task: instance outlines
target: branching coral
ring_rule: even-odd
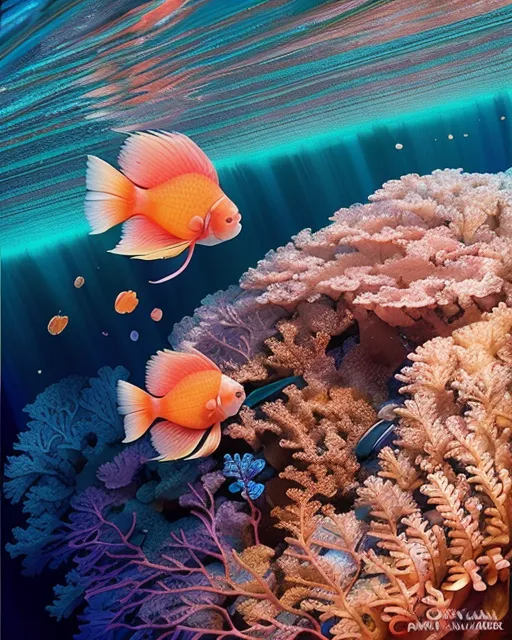
[[[67,540],[80,554],[76,561],[83,570],[79,573],[86,578],[87,617],[94,626],[94,632],[105,638],[114,638],[116,630],[127,629],[133,638],[143,638],[149,631],[155,639],[169,638],[177,631],[191,631],[194,637],[255,639],[276,637],[292,640],[308,629],[309,637],[323,639],[319,623],[307,613],[281,601],[274,591],[275,581],[271,563],[275,551],[259,543],[241,542],[251,528],[257,530],[257,508],[251,503],[253,516],[246,515],[229,502],[215,499],[215,494],[224,479],[216,473],[203,475],[202,483],[189,488],[179,501],[198,519],[199,527],[178,530],[178,522],[158,560],[150,560],[140,546],[134,543],[137,529],[136,514],[123,527],[105,515],[111,502],[105,493],[90,489],[75,502],[76,516],[68,527]],[[108,616],[97,616],[106,600],[108,604]],[[235,607],[226,607],[224,603],[235,598]],[[79,638],[89,637],[86,625]]]
[[[76,555],[76,549],[67,543],[61,531],[74,515],[79,494],[101,483],[107,491],[96,494],[106,496],[111,504],[128,504],[150,528],[144,539],[145,552],[151,555],[157,551],[168,534],[169,524],[161,513],[162,505],[177,500],[187,482],[194,482],[203,469],[194,461],[181,461],[169,466],[146,462],[156,454],[147,439],[124,447],[120,443],[123,437],[123,429],[116,405],[116,386],[118,379],[128,379],[128,372],[120,366],[115,370],[105,367],[99,371],[97,378],[90,379],[71,377],[51,386],[25,409],[32,419],[13,447],[21,453],[7,458],[5,493],[14,502],[23,501],[23,507],[28,516],[27,529],[19,527],[14,530],[15,543],[7,543],[7,548],[13,557],[22,556],[25,572],[31,574],[40,573],[47,564],[54,568]],[[66,585],[55,587],[56,600],[48,609],[56,617],[66,617],[83,602],[84,585],[81,565],[68,573]]]
[[[301,302],[315,300],[323,293],[353,312],[361,325],[373,314],[418,342],[437,335],[446,336],[454,329],[475,320],[501,300],[508,300],[511,279],[512,179],[504,174],[464,174],[459,170],[445,170],[421,177],[415,174],[390,182],[370,197],[371,203],[340,210],[333,218],[333,224],[313,234],[308,230],[302,231],[288,245],[270,253],[242,278],[242,287],[260,293],[258,300],[263,304],[280,305],[292,310]]]
[[[322,387],[309,386],[301,390],[292,385],[283,391],[287,401],[279,400],[264,404],[260,411],[262,418],[258,418],[255,411],[244,407],[240,415],[241,423],[232,423],[226,430],[231,437],[244,439],[256,450],[262,446],[267,460],[277,469],[283,469],[287,462],[293,462],[311,475],[321,468],[334,478],[335,491],[348,492],[354,485],[354,477],[358,467],[353,450],[360,436],[375,422],[376,413],[368,403],[349,388],[333,387],[327,391]]]
[[[415,362],[401,374],[405,392],[411,395],[404,408],[396,411],[401,415],[399,450],[385,449],[380,453],[382,477],[370,476],[359,490],[357,506],[370,509],[370,523],[365,538],[376,541],[376,548],[351,548],[346,540],[318,542],[319,532],[325,530],[325,518],[329,518],[329,531],[340,518],[358,531],[349,540],[364,540],[361,525],[351,513],[338,515],[330,504],[322,508],[315,496],[332,494],[333,486],[328,476],[314,478],[290,468],[285,474],[303,487],[288,492],[293,505],[273,512],[292,535],[281,564],[297,601],[304,610],[318,612],[323,620],[335,620],[330,632],[335,639],[385,638],[387,633],[404,633],[408,624],[424,619],[430,609],[441,612],[462,607],[472,594],[480,594],[480,607],[488,614],[502,618],[508,609],[509,560],[512,554],[510,531],[512,508],[510,471],[511,463],[512,311],[503,305],[476,324],[454,331],[452,337],[431,341],[410,357]],[[324,548],[344,553],[342,581],[327,569]],[[438,638],[449,632],[449,620],[442,620]],[[295,586],[299,584],[308,588],[299,592]]]

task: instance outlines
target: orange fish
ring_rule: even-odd
[[[151,428],[151,441],[159,456],[156,460],[163,461],[175,460],[183,458],[192,459],[210,455],[217,449],[221,438],[220,422],[237,413],[245,399],[244,389],[241,385],[223,374],[215,363],[198,351],[180,352],[165,350],[159,352],[148,361],[146,372],[146,386],[149,393],[125,381],[118,381],[118,411],[124,417],[125,438],[124,443],[132,442],[142,436],[157,419],[162,419]]]
[[[183,134],[160,132],[134,133],[128,137],[120,151],[119,164],[123,173],[97,157],[88,156],[86,184],[88,190],[85,211],[93,234],[103,233],[117,224],[124,223],[121,242],[110,252],[139,259],[150,260],[175,257],[188,249],[188,256],[183,266],[174,273],[153,283],[165,282],[182,273],[190,262],[196,244],[211,246],[235,238],[241,230],[241,216],[236,206],[221,190],[216,170],[208,158],[193,141]]]

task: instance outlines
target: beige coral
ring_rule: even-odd
[[[502,618],[508,609],[508,583],[512,550],[510,531],[512,512],[511,447],[512,391],[512,366],[510,358],[512,310],[502,305],[477,323],[454,332],[453,336],[428,343],[414,354],[412,366],[402,371],[403,391],[410,395],[403,409],[396,410],[401,415],[398,449],[385,448],[380,454],[381,468],[378,476],[370,476],[358,492],[358,506],[370,509],[369,531],[351,513],[339,515],[333,505],[321,506],[332,487],[329,474],[300,474],[294,469],[284,473],[300,486],[288,492],[292,505],[273,511],[289,534],[287,550],[281,564],[288,583],[295,588],[294,605],[336,622],[331,631],[334,639],[375,640],[387,638],[388,633],[402,633],[408,623],[426,619],[429,609],[438,611],[462,607],[471,594],[479,594],[481,609]],[[330,567],[325,549],[342,554],[337,567]],[[421,508],[412,492],[419,487],[429,504]],[[365,551],[357,545],[364,537],[375,541],[374,547]],[[436,639],[449,633],[449,621],[441,621]],[[297,587],[310,589],[306,595]]]
[[[354,454],[355,445],[376,419],[376,413],[368,403],[350,388],[332,387],[328,392],[316,386],[308,386],[300,391],[293,385],[284,390],[287,401],[278,400],[264,404],[261,409],[261,419],[252,409],[244,408],[240,414],[241,423],[233,423],[227,427],[227,434],[234,438],[242,438],[256,450],[263,445],[266,459],[279,469],[292,460],[309,473],[321,467],[334,478],[336,489],[345,493],[355,485],[355,473],[359,467]]]

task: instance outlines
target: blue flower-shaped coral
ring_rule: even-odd
[[[264,490],[264,484],[253,481],[253,478],[263,470],[266,464],[264,459],[257,459],[250,453],[245,453],[242,458],[237,452],[233,457],[229,454],[224,455],[224,464],[223,473],[226,478],[237,478],[229,487],[229,491],[233,493],[241,492],[242,498],[254,500],[261,496]]]

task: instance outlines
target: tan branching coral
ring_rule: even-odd
[[[346,492],[354,486],[354,476],[359,467],[354,454],[354,448],[362,434],[374,423],[376,416],[374,409],[350,388],[333,387],[328,391],[311,385],[301,390],[292,385],[284,390],[286,401],[281,400],[265,403],[261,409],[262,418],[254,411],[245,407],[240,414],[241,423],[232,423],[226,431],[231,437],[244,439],[256,450],[263,446],[266,459],[278,469],[282,469],[287,462],[295,461],[296,465],[311,475],[322,469],[334,479],[335,490]]]
[[[380,453],[381,469],[378,476],[370,476],[358,491],[357,507],[369,509],[369,529],[352,513],[338,514],[333,504],[324,504],[335,489],[335,478],[322,469],[307,474],[289,468],[281,475],[299,485],[288,492],[291,505],[273,511],[288,534],[288,548],[280,561],[294,606],[334,622],[331,632],[334,639],[375,640],[386,638],[389,632],[404,634],[408,625],[450,609],[462,608],[469,597],[479,597],[477,607],[501,620],[508,608],[508,583],[512,553],[510,534],[512,511],[511,451],[512,391],[512,310],[502,305],[477,323],[455,331],[451,337],[432,340],[412,355],[413,364],[399,376],[409,397],[400,413],[398,449],[384,448]],[[441,638],[450,631],[449,619],[441,620],[435,638]]]
[[[387,183],[370,198],[371,203],[340,210],[332,219],[334,223],[316,233],[306,230],[299,233],[288,245],[270,253],[242,278],[242,287],[259,292],[259,303],[280,305],[292,310],[305,301],[313,302],[323,294],[338,302],[338,307],[354,312],[360,324],[365,321],[364,313],[374,314],[418,343],[433,336],[447,336],[456,328],[477,320],[500,301],[508,300],[512,275],[512,179],[504,174],[465,174],[458,170],[445,170],[421,177],[414,174]]]

